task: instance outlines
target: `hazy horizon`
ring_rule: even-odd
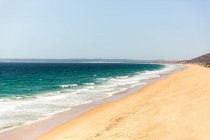
[[[101,58],[89,59],[82,58],[80,59],[76,58],[74,59],[0,59],[0,63],[151,63],[164,62],[164,60],[144,60],[128,59],[99,59]]]
[[[89,59],[121,59],[144,60],[184,60],[191,59],[210,52],[210,41],[208,38],[210,35],[210,8],[210,1],[197,1],[181,0],[165,1],[161,0],[141,1],[133,0],[129,1],[121,0],[116,0],[112,1],[106,0],[91,0],[87,1],[83,0],[77,1],[65,0],[57,1],[42,0],[32,1],[24,0],[20,1],[8,0],[0,0],[0,59],[78,59],[82,58]]]

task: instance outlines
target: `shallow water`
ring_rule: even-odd
[[[54,64],[32,63],[34,64],[26,63],[1,63],[0,68],[0,130],[23,124],[48,116],[58,111],[71,108],[73,106],[82,104],[108,97],[114,94],[132,87],[143,84],[147,84],[145,81],[152,78],[156,78],[173,70],[176,69],[176,65],[147,64],[87,64],[83,63],[71,64]]]

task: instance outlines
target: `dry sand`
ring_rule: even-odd
[[[204,140],[210,140],[210,69],[195,65],[189,65],[187,69],[175,73],[162,80],[156,82],[135,93],[129,95],[117,101],[111,103],[107,103],[96,108],[86,113],[80,117],[62,125],[56,128],[47,134],[38,139],[41,140],[85,140],[87,139],[92,140],[97,139],[102,140],[106,139],[133,140]]]

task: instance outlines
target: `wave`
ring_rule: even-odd
[[[90,86],[95,85],[95,83],[85,83],[85,85]]]
[[[19,124],[23,124],[28,122],[37,120],[37,119],[49,116],[53,113],[57,112],[64,109],[68,109],[73,106],[83,104],[111,96],[116,93],[121,92],[133,87],[147,84],[147,80],[161,77],[161,75],[164,75],[180,68],[180,66],[172,65],[166,65],[163,69],[151,71],[146,71],[137,73],[132,76],[120,76],[113,78],[100,78],[96,79],[96,83],[87,83],[83,85],[71,84],[60,85],[61,89],[60,91],[51,92],[46,94],[35,95],[32,97],[20,96],[9,98],[5,98],[0,100],[0,129],[6,126],[15,126]],[[76,86],[78,88],[72,88]]]
[[[67,85],[62,85],[59,87],[64,88],[77,87],[79,85],[75,84],[65,84]]]

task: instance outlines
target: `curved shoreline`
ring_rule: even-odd
[[[185,139],[206,140],[210,138],[210,112],[209,108],[210,92],[210,69],[195,65],[191,65],[186,69],[172,74],[166,78],[155,82],[152,84],[136,92],[116,101],[99,106],[77,118],[56,128],[39,138],[38,140],[67,140],[75,139],[79,140],[86,139],[132,139],[155,140],[162,139],[160,140],[177,139]]]
[[[58,88],[47,91],[38,90],[36,94],[32,94],[34,90],[29,91],[32,95],[28,95],[24,93],[13,96],[12,92],[13,92],[15,85],[2,87],[8,89],[8,92],[11,92],[11,97],[8,93],[8,96],[1,96],[0,103],[0,132],[19,126],[32,123],[38,120],[42,120],[48,118],[53,115],[57,113],[62,112],[69,109],[73,106],[84,104],[94,101],[96,99],[100,99],[105,98],[114,94],[125,90],[139,84],[139,81],[145,81],[143,80],[155,76],[159,77],[159,73],[170,71],[174,66],[167,66],[163,64],[120,64],[119,66],[115,66],[115,64],[98,64],[94,65],[90,64],[85,65],[81,64],[82,67],[86,67],[90,65],[94,71],[90,75],[87,69],[80,72],[80,74],[88,75],[83,77],[71,75],[64,75],[61,79],[63,78],[64,80],[57,81],[56,74],[59,76],[60,74],[53,70],[52,71],[56,72],[52,75],[46,72],[43,76],[45,75],[52,76],[56,82],[55,87],[49,83],[43,81],[40,83],[46,83],[42,85],[36,84],[34,88],[41,89],[46,86]],[[38,76],[33,78],[29,76],[31,78],[22,78],[27,83],[25,83],[19,78],[21,85],[18,84],[20,88],[23,87],[28,86],[27,82],[32,81],[36,79],[45,79]],[[62,88],[59,86],[64,85],[65,79],[69,79],[67,83],[72,83],[76,83],[82,81],[77,87],[71,88]],[[119,67],[118,70],[112,73],[109,69],[110,65],[112,67]],[[78,65],[80,68],[80,64],[69,64],[65,67],[61,69],[65,71],[66,67],[74,67],[74,65]],[[97,67],[108,67],[108,69],[104,68],[104,70],[97,70]],[[91,80],[95,85],[88,85]],[[39,70],[37,69],[37,73],[41,73],[42,68]],[[71,78],[68,77],[77,78],[71,82]],[[28,64],[24,67],[26,68],[32,64]],[[60,67],[55,64],[51,64],[53,66]],[[17,77],[22,76],[21,72]],[[15,89],[15,90],[19,91],[19,88]],[[41,67],[38,64],[37,68]],[[10,85],[9,83],[5,85]],[[7,80],[4,82],[7,83]]]
[[[16,140],[21,139],[24,137],[24,139],[30,140],[40,136],[61,125],[67,122],[77,118],[83,114],[97,107],[98,106],[105,104],[109,102],[112,102],[122,98],[130,94],[142,89],[143,87],[147,86],[156,81],[161,79],[175,71],[171,71],[171,72],[165,75],[163,75],[159,78],[153,78],[145,81],[148,83],[145,85],[141,85],[133,87],[121,92],[116,93],[109,97],[101,99],[99,99],[90,103],[83,104],[71,107],[71,109],[68,109],[60,111],[54,114],[49,117],[43,118],[28,124],[27,124],[6,130],[0,133],[0,139],[18,139]],[[24,134],[27,133],[27,135]]]

